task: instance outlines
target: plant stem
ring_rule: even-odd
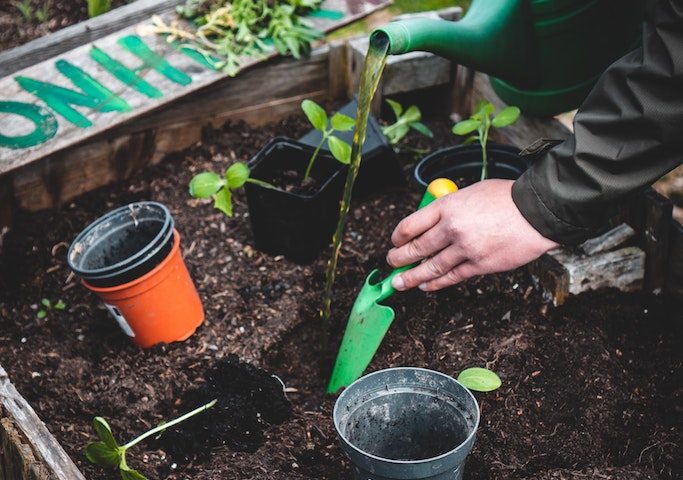
[[[327,140],[328,132],[323,132],[323,135],[321,141],[315,150],[312,156],[307,167],[304,178],[304,183],[309,179],[310,175],[314,162],[317,157],[320,150],[325,141]]]
[[[217,399],[216,399],[176,419],[160,425],[141,435],[122,447],[125,451],[137,444],[149,437],[165,430],[188,419],[197,414],[209,409],[217,403]]]
[[[266,188],[273,189],[277,188],[275,186],[265,181],[253,178],[247,178],[245,182],[250,183]]]
[[[487,147],[487,143],[490,126],[490,122],[487,116],[485,126],[483,132],[480,132],[482,152],[482,167],[481,176],[480,180],[484,180],[488,178],[488,170]]]

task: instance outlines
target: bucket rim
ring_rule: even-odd
[[[419,367],[394,367],[376,371],[363,376],[352,383],[340,394],[335,403],[333,411],[333,421],[336,432],[345,445],[347,445],[361,456],[387,464],[399,466],[418,465],[428,464],[437,461],[445,459],[455,453],[463,446],[473,442],[480,423],[480,408],[476,398],[470,390],[461,383],[451,376],[435,370]],[[453,382],[465,390],[467,394],[473,402],[476,410],[476,419],[473,429],[463,441],[453,448],[437,456],[424,459],[410,460],[399,460],[382,457],[372,454],[361,449],[356,446],[343,434],[338,426],[340,416],[338,413],[341,407],[340,402],[346,393],[350,391],[353,386],[366,379],[374,376],[401,370],[406,371],[416,371],[431,374],[442,377]]]
[[[67,262],[72,271],[83,279],[100,279],[115,276],[130,269],[141,259],[152,252],[155,252],[166,244],[173,235],[174,227],[174,221],[170,211],[164,204],[154,201],[140,201],[127,204],[110,211],[96,219],[84,228],[73,240],[67,252]],[[128,210],[131,210],[137,206],[151,206],[159,209],[164,215],[163,223],[158,232],[150,242],[137,252],[124,260],[108,266],[96,269],[87,269],[79,268],[72,260],[75,246],[82,241],[99,225]]]

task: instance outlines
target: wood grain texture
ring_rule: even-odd
[[[204,89],[224,80],[238,80],[228,78],[222,73],[205,68],[171,46],[161,37],[153,35],[144,37],[145,43],[154,51],[165,58],[170,64],[192,77],[192,83],[184,86],[169,80],[154,70],[146,70],[140,75],[164,93],[161,99],[151,99],[142,95],[115,79],[106,71],[89,58],[93,44],[85,44],[67,52],[59,57],[86,71],[115,94],[125,100],[133,109],[129,112],[107,112],[83,109],[83,113],[92,121],[93,125],[87,128],[80,128],[57,115],[58,131],[56,136],[44,143],[25,149],[0,148],[0,175],[16,169],[102,134],[120,125],[128,123],[195,93],[202,95]],[[42,80],[50,79],[51,83],[68,88],[74,88],[66,78],[56,73],[54,57],[0,79],[1,100],[6,99],[33,104],[42,104],[33,95],[23,90],[15,80],[16,75]],[[344,12],[345,16],[340,20],[318,18],[312,19],[316,27],[324,32],[334,29],[388,5],[390,0],[326,0],[322,8]],[[123,36],[136,34],[139,30],[140,24],[130,26],[97,40],[94,45],[124,64],[133,67],[140,64],[140,60],[122,48],[117,42]],[[0,131],[9,136],[26,134],[29,126],[12,115],[0,116]],[[242,65],[245,70],[276,56],[274,52],[263,58],[245,58]],[[263,97],[269,95],[268,91],[256,83],[251,83],[250,90],[258,90]],[[173,12],[165,15],[167,23],[176,18]]]
[[[181,4],[185,0],[138,0],[133,3],[123,6],[101,15],[62,29],[55,32],[14,48],[0,52],[0,77],[6,76],[56,56],[80,46],[94,41],[131,25],[145,20],[155,13],[161,13],[170,11],[177,5]]]
[[[0,480],[85,480],[85,478],[36,414],[32,408],[11,383],[5,370],[0,365],[0,446],[2,454],[0,458]]]

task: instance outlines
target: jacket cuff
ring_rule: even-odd
[[[591,237],[594,232],[589,228],[573,225],[563,220],[552,211],[534,184],[533,176],[533,167],[514,182],[512,189],[512,199],[522,215],[541,235],[562,245],[577,245]]]

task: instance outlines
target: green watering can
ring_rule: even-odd
[[[393,277],[398,274],[415,266],[409,265],[394,270],[384,279],[378,280],[378,270],[374,270],[369,274],[354,303],[336,360],[327,391],[329,393],[335,393],[342,387],[346,387],[360,377],[369,364],[394,319],[395,314],[392,308],[380,303],[390,297],[395,291],[391,284]],[[417,209],[422,208],[438,198],[457,191],[457,185],[449,179],[440,178],[431,181]]]
[[[467,13],[462,20],[455,22],[432,19],[413,19],[393,22],[372,32],[372,37],[385,36],[389,39],[389,53],[397,55],[413,51],[428,51],[490,75],[491,83],[498,96],[507,103],[518,106],[523,112],[538,115],[552,115],[578,108],[603,71],[618,58],[639,45],[644,11],[644,0],[473,0]]]

